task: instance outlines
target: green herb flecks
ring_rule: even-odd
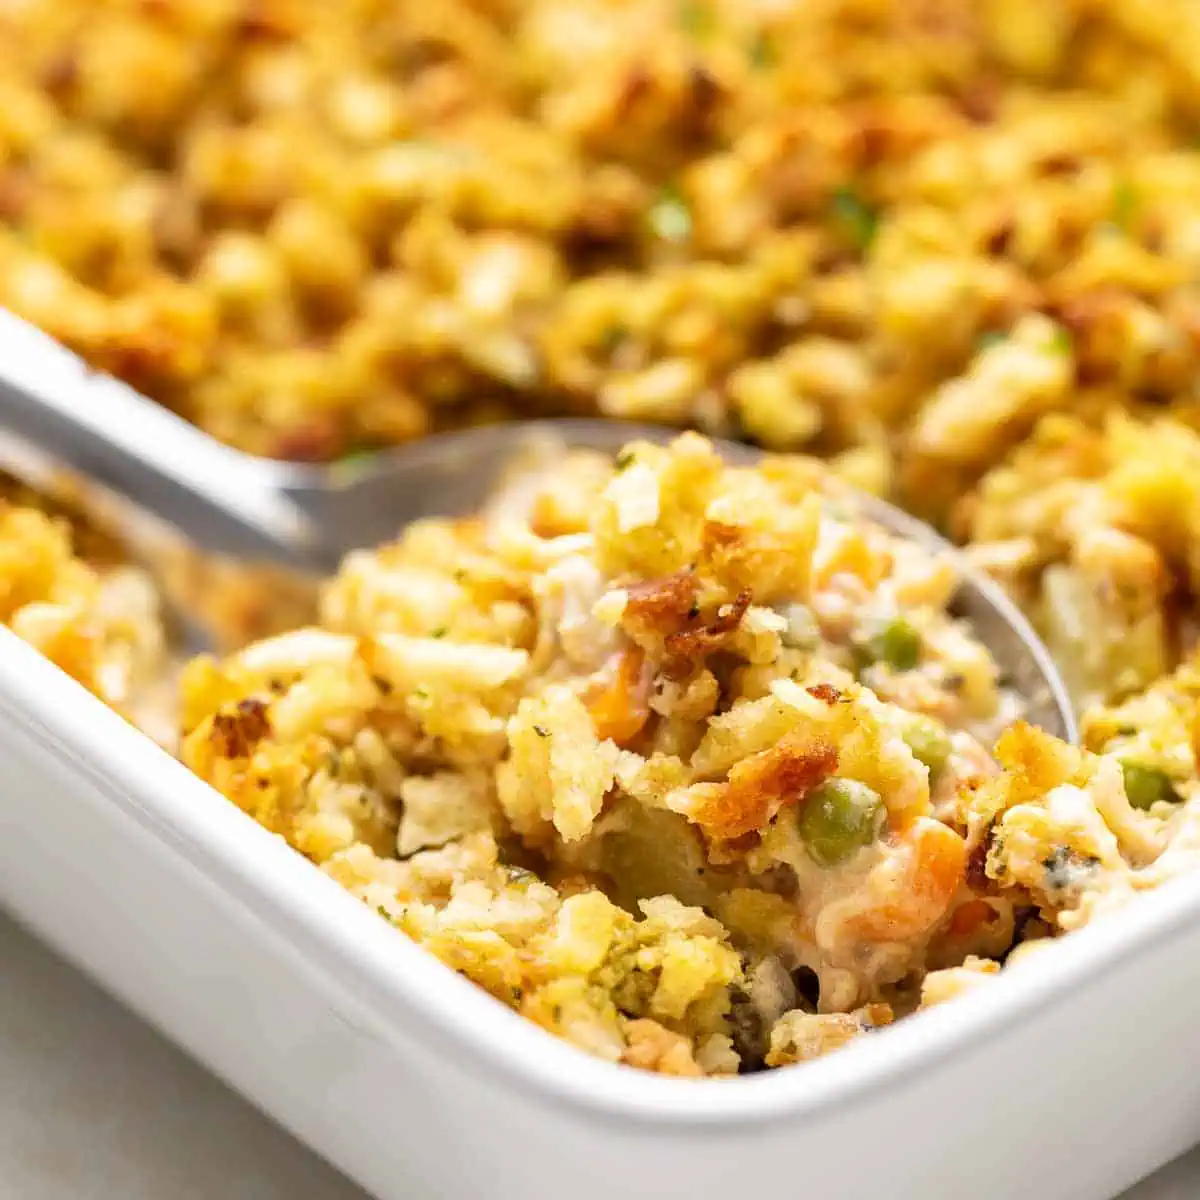
[[[686,201],[676,186],[666,185],[648,213],[648,220],[651,231],[661,240],[675,244],[682,244],[690,239],[692,232],[692,216]]]
[[[750,45],[748,54],[751,65],[757,70],[764,71],[772,69],[778,65],[780,57],[778,44],[770,31],[760,29],[753,39]]]
[[[703,40],[712,36],[716,27],[716,16],[712,6],[707,0],[680,0],[678,11],[678,20],[680,28],[689,36],[698,40]]]
[[[1129,180],[1119,180],[1114,184],[1112,198],[1112,223],[1123,233],[1129,233],[1137,220],[1141,205],[1140,197],[1134,185]]]
[[[1065,326],[1055,325],[1050,335],[1049,347],[1054,353],[1065,357],[1074,353],[1074,341],[1070,331]]]
[[[831,205],[832,219],[839,230],[859,253],[865,253],[872,245],[878,229],[878,214],[856,190],[850,187],[841,187],[833,194]]]
[[[604,358],[609,360],[620,351],[629,338],[629,330],[623,325],[619,323],[613,323],[603,333],[598,348],[600,355]]]

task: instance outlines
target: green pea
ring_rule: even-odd
[[[1140,198],[1134,185],[1127,180],[1120,180],[1114,185],[1112,201],[1113,209],[1113,222],[1121,232],[1128,232],[1135,223],[1140,209]]]
[[[922,716],[915,716],[903,731],[903,738],[915,757],[929,769],[931,780],[936,778],[944,768],[952,750],[951,740],[943,727],[933,719]]]
[[[913,625],[903,617],[895,617],[868,640],[867,649],[873,660],[885,662],[897,671],[911,670],[917,666],[921,651],[921,636]]]
[[[1146,810],[1159,801],[1179,802],[1181,798],[1175,789],[1168,775],[1160,769],[1132,762],[1122,762],[1122,768],[1126,795],[1131,805],[1136,809]]]
[[[821,867],[832,867],[846,860],[858,849],[871,843],[877,834],[883,811],[882,799],[873,789],[857,781],[835,777],[825,781],[806,795],[798,822],[798,829],[810,857]]]

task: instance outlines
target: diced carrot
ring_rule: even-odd
[[[626,746],[641,733],[650,716],[649,698],[651,680],[645,669],[644,654],[637,645],[628,645],[620,654],[609,681],[584,698],[598,737],[603,740],[610,739],[619,746]]]
[[[967,855],[965,841],[950,828],[931,818],[921,817],[907,827],[896,851],[905,858],[904,867],[897,872],[894,861],[886,860],[871,871],[881,884],[892,888],[894,894],[890,899],[862,911],[849,922],[852,932],[866,941],[901,941],[917,937],[931,929],[946,913],[964,877]],[[868,886],[876,879],[868,879]]]
[[[956,908],[950,922],[949,931],[952,935],[965,937],[975,933],[981,926],[992,922],[996,916],[995,910],[985,900],[976,898],[968,901]]]

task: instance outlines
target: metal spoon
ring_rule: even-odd
[[[331,482],[308,489],[293,487],[289,495],[343,546],[374,544],[395,536],[400,525],[422,517],[467,513],[481,507],[514,460],[525,454],[565,447],[615,453],[632,440],[668,441],[679,433],[674,429],[603,420],[562,419],[486,426],[427,438],[368,461],[331,470]],[[883,500],[846,489],[862,515],[932,551],[954,556],[960,580],[952,611],[969,621],[1027,707],[1025,717],[1056,735],[1074,742],[1078,737],[1073,707],[1064,683],[1046,647],[1021,612],[1000,586],[968,563],[963,554],[927,524]],[[731,463],[753,464],[762,454],[750,446],[712,438],[721,455]]]
[[[254,458],[223,445],[121,383],[92,372],[83,362],[30,325],[0,310],[0,430],[17,436],[42,452],[178,528],[198,549],[327,574],[347,551],[392,539],[405,524],[426,516],[463,514],[481,506],[515,458],[543,446],[593,449],[611,454],[632,439],[667,440],[678,431],[606,420],[551,420],[490,425],[426,438],[361,460],[314,468]],[[957,555],[960,581],[953,609],[971,623],[1025,704],[1027,718],[1068,741],[1078,739],[1073,709],[1063,682],[1045,646],[1003,590]],[[890,504],[868,496],[855,497],[865,517],[934,551],[958,553],[929,526]],[[720,453],[733,463],[753,463],[759,452],[737,443],[716,441]]]

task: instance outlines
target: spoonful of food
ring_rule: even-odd
[[[388,541],[415,519],[472,514],[489,503],[504,480],[512,497],[514,472],[530,479],[552,467],[567,471],[600,455],[618,463],[605,487],[617,515],[619,537],[637,546],[653,532],[662,506],[675,503],[635,445],[662,447],[679,435],[673,430],[614,421],[561,419],[484,426],[433,436],[362,459],[317,468],[258,460],[225,446],[115,380],[95,374],[51,339],[8,314],[0,313],[0,429],[174,526],[200,549],[325,575],[350,551]],[[1014,700],[991,716],[1000,721],[1019,714],[1061,738],[1076,740],[1075,716],[1063,682],[1042,642],[1010,599],[930,527],[888,503],[853,491],[809,459],[769,459],[744,444],[713,441],[719,459],[738,468],[763,463],[767,485],[746,486],[744,504],[768,506],[752,512],[727,495],[719,511],[696,511],[703,553],[723,558],[733,576],[744,571],[747,596],[759,603],[754,561],[786,559],[770,545],[779,538],[810,539],[804,554],[797,548],[795,580],[772,578],[772,607],[788,625],[813,621],[816,636],[835,638],[882,695],[932,687],[971,706],[975,664],[954,632],[961,625],[988,651],[1004,694]],[[771,497],[794,496],[811,490],[803,519],[780,509],[775,529]],[[955,621],[929,623],[941,608]],[[805,631],[789,628],[788,636],[799,640]]]

